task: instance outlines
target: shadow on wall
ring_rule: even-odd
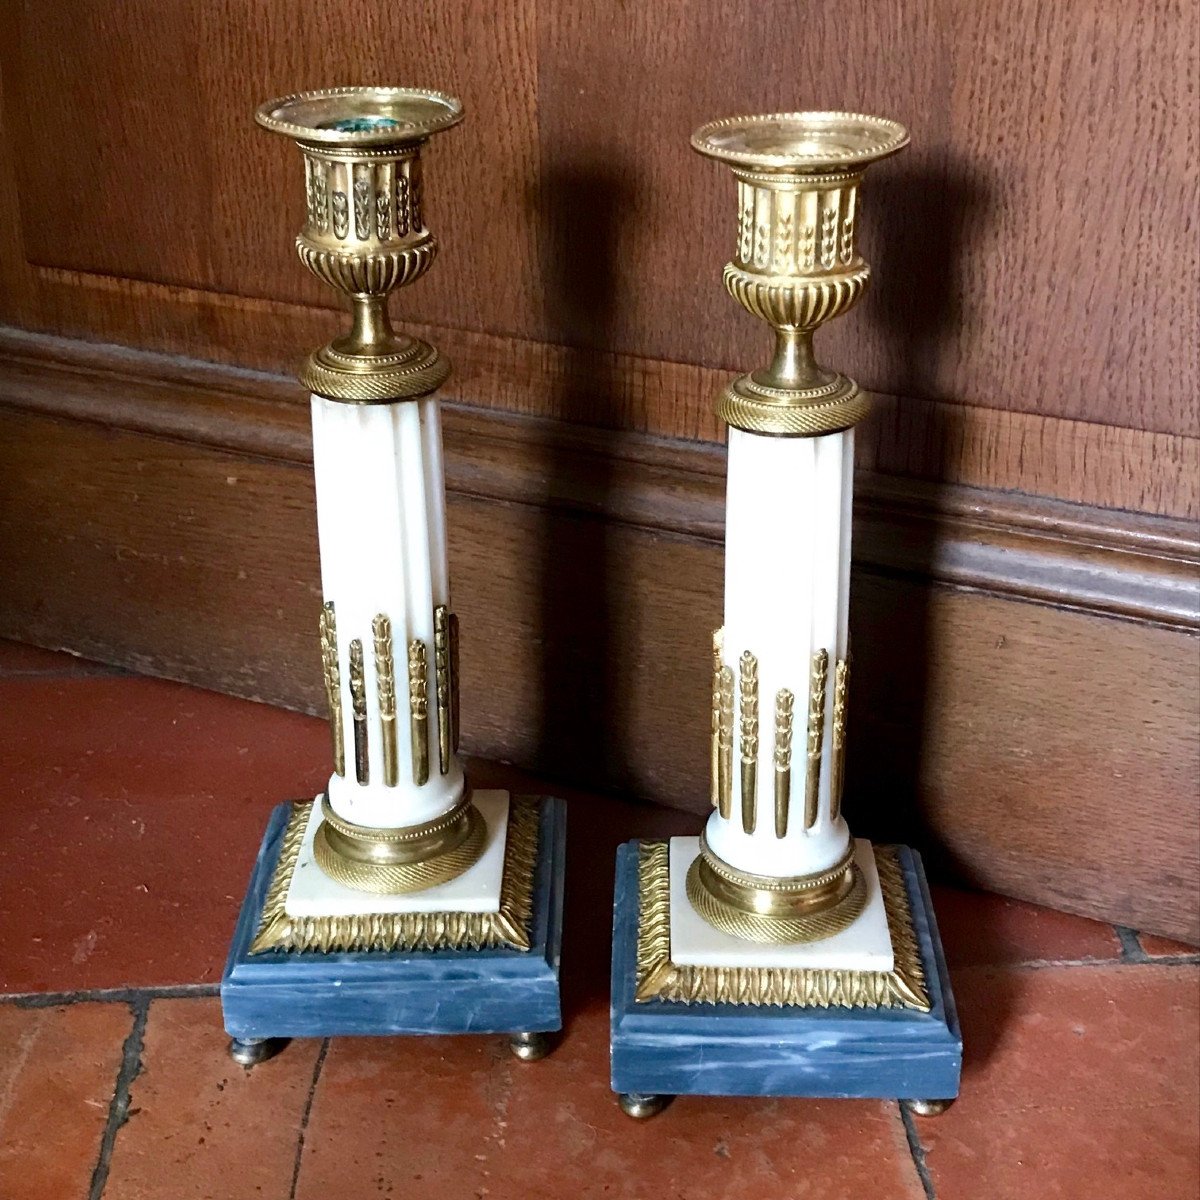
[[[630,776],[621,731],[626,701],[620,686],[621,665],[635,615],[623,601],[627,591],[618,556],[611,551],[612,526],[604,519],[551,507],[546,508],[537,567],[541,605],[540,734],[537,755],[538,768],[553,777],[580,780],[582,764],[604,763],[603,776],[610,785]],[[576,349],[557,399],[557,416],[567,424],[596,424],[598,416],[615,411],[614,380],[606,355],[582,347],[610,344],[617,300],[617,225],[629,187],[612,171],[590,169],[546,171],[537,194],[544,297],[550,340]],[[620,433],[598,437],[596,458],[589,468],[597,508],[604,508],[612,485],[611,468]],[[552,450],[543,470],[550,496],[567,490],[574,465],[570,451]]]
[[[620,676],[636,614],[628,603],[620,556],[613,551],[614,528],[602,517],[545,507],[536,570],[541,601],[540,722],[536,759],[540,774],[580,784],[601,764],[603,780],[610,787],[629,777],[630,765],[623,737],[625,700]],[[557,401],[557,415],[566,423],[594,425],[598,416],[615,410],[614,379],[606,356],[584,347],[610,343],[617,299],[617,224],[628,187],[613,172],[579,169],[546,172],[536,195],[548,331],[553,341],[574,348]],[[582,1009],[604,1001],[607,990],[614,857],[617,844],[638,834],[630,827],[599,828],[593,807],[575,803],[568,824],[567,930],[575,969],[564,977],[564,1018],[569,1026]],[[597,438],[598,455],[589,469],[596,505],[603,509],[613,485],[612,464],[620,433]],[[550,496],[567,491],[575,464],[562,447],[549,451],[543,471]]]
[[[901,841],[917,846],[936,876],[970,883],[970,873],[945,844],[927,814],[945,809],[946,804],[926,804],[939,786],[937,730],[946,724],[937,689],[940,666],[936,611],[940,588],[925,581],[858,569],[851,596],[853,677],[847,771],[848,813],[854,832],[880,842]],[[960,167],[934,173],[897,163],[879,186],[867,208],[875,227],[867,239],[873,270],[872,290],[861,314],[891,345],[901,348],[903,371],[893,383],[901,406],[907,397],[934,397],[941,358],[956,351],[962,319],[962,270],[972,252],[972,238],[988,219],[990,187]],[[945,418],[928,433],[933,444],[917,456],[945,478],[956,450],[954,424]],[[932,563],[941,531],[932,519],[917,528],[914,562]],[[979,1066],[989,1056],[987,1046],[968,1048],[968,1069]],[[977,936],[984,944],[993,933],[981,927]]]
[[[880,841],[910,841],[941,868],[954,868],[935,828],[928,825],[924,797],[938,783],[929,766],[936,751],[938,648],[934,626],[935,586],[859,569],[851,596],[851,634],[854,650],[847,785],[856,831]],[[901,159],[882,180],[866,210],[874,227],[865,240],[872,263],[872,289],[861,314],[891,346],[899,347],[903,373],[889,384],[896,389],[902,407],[906,398],[930,396],[942,356],[954,352],[961,320],[962,266],[971,251],[969,235],[987,209],[987,190],[961,170],[937,171],[907,167]],[[934,426],[932,454],[919,456],[939,474],[950,464],[952,428]],[[933,561],[940,532],[932,519],[916,528],[915,561]]]

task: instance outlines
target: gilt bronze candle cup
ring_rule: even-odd
[[[737,181],[737,233],[733,256],[723,272],[726,290],[745,310],[767,322],[775,332],[775,353],[770,364],[729,384],[718,401],[717,413],[732,426],[752,432],[781,435],[817,435],[848,428],[867,413],[867,400],[854,381],[818,365],[813,352],[812,333],[824,323],[848,311],[862,296],[871,272],[856,247],[859,185],[866,167],[905,148],[909,140],[906,130],[894,121],[865,115],[835,112],[802,112],[723,119],[699,127],[690,141],[695,150],[730,167]]]
[[[352,330],[311,354],[300,376],[311,392],[334,399],[365,402],[408,398],[432,392],[449,374],[449,365],[431,344],[393,331],[387,311],[387,295],[423,276],[435,257],[439,243],[426,227],[422,198],[421,149],[431,136],[454,126],[464,118],[459,101],[438,91],[374,87],[332,89],[298,94],[262,104],[254,115],[261,126],[293,138],[304,156],[307,219],[295,242],[300,259],[314,275],[352,299]]]

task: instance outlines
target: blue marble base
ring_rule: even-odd
[[[565,805],[560,799],[542,798],[531,949],[333,952],[249,951],[280,850],[291,806],[281,804],[272,813],[242,908],[220,987],[226,1032],[237,1040],[342,1035],[371,1035],[548,1032],[561,1029],[559,978],[565,851]]]
[[[635,1003],[636,951],[639,910],[638,843],[629,842],[618,849],[611,1006],[611,1086],[618,1093],[922,1099],[951,1099],[958,1095],[962,1049],[961,1036],[920,856],[907,847],[900,854],[932,1008],[928,1013],[910,1009],[794,1008],[649,1000]]]

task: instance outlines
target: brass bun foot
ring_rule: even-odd
[[[955,1103],[954,1099],[918,1099],[908,1101],[908,1107],[914,1114],[924,1117],[935,1117],[943,1114]]]
[[[865,909],[867,898],[866,878],[853,860],[853,845],[843,860],[830,870],[814,876],[781,879],[738,872],[715,857],[702,836],[700,856],[691,864],[686,881],[686,895],[698,914],[712,926],[728,934],[757,943],[778,944],[805,943],[830,937],[851,925]]]
[[[313,855],[320,869],[332,879],[354,889],[375,894],[397,895],[420,891],[456,878],[478,862],[487,840],[487,825],[468,798],[447,814],[422,826],[400,829],[378,829],[351,825],[334,814],[326,797],[322,799],[322,821],[313,840]]]
[[[509,1039],[509,1047],[514,1057],[524,1062],[533,1062],[541,1060],[551,1053],[557,1044],[557,1040],[553,1034],[545,1032],[519,1032],[511,1035]]]
[[[264,1062],[280,1053],[288,1044],[289,1038],[253,1038],[247,1039],[231,1038],[228,1049],[231,1058],[241,1066],[248,1068]]]
[[[637,1120],[646,1120],[662,1112],[673,1101],[674,1095],[650,1094],[631,1092],[618,1094],[618,1105],[626,1115]]]

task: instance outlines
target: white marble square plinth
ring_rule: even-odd
[[[508,823],[509,793],[500,789],[473,792],[473,803],[486,823],[487,839],[480,860],[457,878],[419,892],[400,895],[378,895],[350,888],[328,877],[316,863],[313,852],[313,839],[321,821],[320,802],[314,803],[285,903],[285,911],[288,916],[306,917],[439,912],[469,912],[490,913],[499,912]]]
[[[669,863],[671,962],[681,965],[739,968],[768,967],[791,969],[837,969],[858,971],[891,972],[895,965],[884,903],[871,843],[865,839],[855,839],[856,861],[866,881],[868,897],[865,909],[853,923],[838,934],[816,942],[784,945],[764,944],[741,939],[711,927],[695,910],[686,895],[686,875],[699,850],[698,837],[671,838]]]

